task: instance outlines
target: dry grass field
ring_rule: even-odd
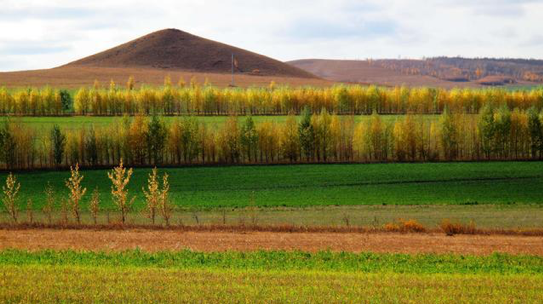
[[[231,75],[226,73],[214,73],[194,72],[182,70],[141,67],[114,68],[108,67],[74,66],[67,66],[51,69],[10,72],[0,72],[0,86],[12,87],[35,87],[50,86],[64,88],[78,88],[82,86],[92,86],[96,79],[105,86],[112,80],[119,85],[124,85],[131,75],[135,78],[136,86],[143,84],[148,85],[163,85],[165,77],[169,75],[175,84],[182,78],[188,84],[193,76],[198,82],[203,84],[207,78],[214,86],[225,87],[231,85]],[[280,76],[256,76],[237,74],[235,78],[235,85],[243,87],[258,86],[267,86],[273,81],[279,85],[300,86],[331,86],[336,82],[315,78],[300,78]]]
[[[447,236],[442,233],[362,233],[268,232],[190,231],[130,229],[124,230],[73,230],[37,229],[15,230],[0,230],[0,250],[13,249],[38,250],[48,249],[63,250],[120,251],[137,248],[147,251],[183,250],[188,249],[196,251],[212,252],[221,251],[296,250],[310,252],[316,252],[324,250],[355,252],[401,253],[412,254],[428,253],[443,254],[486,255],[495,253],[524,254],[543,256],[543,237],[537,236],[477,235],[463,235]]]

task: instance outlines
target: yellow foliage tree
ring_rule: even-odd
[[[135,196],[128,200],[128,191],[127,186],[129,182],[133,172],[131,168],[128,170],[123,166],[123,162],[121,158],[119,166],[115,167],[112,171],[108,173],[108,177],[112,183],[111,192],[113,200],[115,204],[119,210],[121,214],[121,223],[123,224],[126,222],[127,216],[135,199]]]

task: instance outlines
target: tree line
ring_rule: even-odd
[[[241,117],[231,116],[222,124],[203,123],[193,116],[178,118],[167,125],[160,116],[126,116],[106,126],[91,126],[78,129],[65,129],[56,125],[49,131],[42,132],[15,120],[8,120],[0,129],[0,166],[6,169],[60,168],[77,164],[88,167],[111,166],[123,159],[126,164],[133,166],[168,166],[210,164],[261,164],[296,163],[438,161],[542,159],[543,153],[543,115],[534,108],[525,111],[517,109],[509,110],[507,106],[496,107],[486,106],[477,114],[455,113],[445,110],[436,120],[434,116],[407,114],[390,121],[377,113],[360,122],[355,122],[355,116],[331,114],[324,108],[319,114],[313,113],[306,107],[301,116],[289,115],[284,123],[269,121],[256,124],[251,116]]]
[[[412,88],[404,87],[386,88],[374,86],[342,85],[321,88],[309,87],[292,88],[286,87],[276,87],[272,82],[268,88],[218,88],[208,84],[200,85],[194,79],[187,86],[182,80],[178,85],[174,85],[167,79],[164,86],[160,88],[141,87],[135,90],[133,80],[123,88],[111,82],[109,88],[102,88],[98,82],[92,87],[84,87],[74,92],[73,97],[66,91],[48,88],[40,89],[9,90],[5,88],[0,88],[0,115],[48,116],[63,115],[88,115],[107,116],[144,114],[175,115],[286,115],[290,113],[299,114],[305,108],[309,108],[312,113],[318,113],[324,108],[330,113],[359,115],[376,112],[380,114],[441,114],[446,108],[453,113],[477,113],[485,106],[507,105],[511,110],[517,108],[524,110],[534,107],[538,110],[543,109],[543,88],[534,89],[529,91],[509,91],[501,89],[457,89],[449,90],[429,88]]]

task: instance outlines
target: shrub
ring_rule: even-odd
[[[28,223],[32,224],[34,220],[33,211],[33,203],[32,199],[29,198],[27,201],[26,211],[27,215],[27,219]]]
[[[46,196],[46,201],[42,210],[46,216],[48,220],[48,223],[51,224],[52,222],[52,213],[54,205],[55,198],[54,197],[54,191],[52,187],[49,182],[48,183],[44,192]]]
[[[71,208],[72,214],[76,220],[79,225],[81,221],[80,218],[80,206],[79,204],[87,189],[86,188],[82,188],[81,183],[84,177],[79,172],[79,166],[76,162],[75,168],[70,166],[71,173],[71,177],[66,181],[66,185],[70,191],[69,198],[68,202]]]
[[[100,199],[100,194],[98,188],[95,188],[92,195],[90,204],[89,206],[89,210],[93,219],[94,224],[96,225],[97,223],[98,214],[100,209],[99,207]]]
[[[145,188],[142,188],[146,201],[146,205],[147,217],[151,219],[152,224],[155,224],[155,220],[157,212],[157,208],[158,208],[161,201],[161,195],[159,187],[159,183],[157,177],[157,168],[155,167],[149,175],[148,179],[147,188],[148,189],[146,192]]]
[[[61,203],[61,224],[66,225],[68,222],[68,205],[69,203],[67,199],[63,199],[62,198]]]
[[[133,172],[131,168],[127,171],[125,167],[123,167],[123,162],[121,158],[119,166],[114,168],[108,175],[109,178],[112,182],[111,193],[115,204],[121,213],[121,223],[125,224],[127,215],[136,197],[132,197],[132,199],[128,200],[128,190],[126,187],[130,180],[130,178]]]
[[[406,233],[411,232],[424,232],[427,230],[426,227],[416,220],[414,219],[405,220],[400,218],[393,222],[385,224],[384,228],[386,231]]]
[[[171,216],[172,216],[174,208],[173,207],[170,203],[169,198],[169,189],[168,174],[164,174],[163,177],[163,182],[162,189],[160,192],[160,211],[164,220],[166,223],[166,225],[169,225]]]
[[[451,236],[457,234],[475,234],[477,231],[475,223],[471,220],[469,224],[464,224],[460,222],[455,221],[455,222],[451,221],[448,219],[444,219],[440,224],[440,229],[441,227],[442,231],[446,233],[446,235]]]
[[[8,212],[11,218],[14,222],[18,222],[18,210],[16,202],[17,202],[17,195],[20,189],[20,183],[18,183],[15,176],[10,172],[6,180],[6,184],[3,188],[3,192],[4,196],[2,199],[4,206]]]

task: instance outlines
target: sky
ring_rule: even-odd
[[[198,1],[180,0],[151,1],[105,0],[82,1],[66,0],[0,0],[0,71],[7,71],[50,68],[99,52],[157,30],[175,28],[200,36],[257,52],[284,61],[308,58],[351,59],[384,58],[419,58],[441,56],[530,58],[543,59],[543,0],[340,0],[202,0]]]

